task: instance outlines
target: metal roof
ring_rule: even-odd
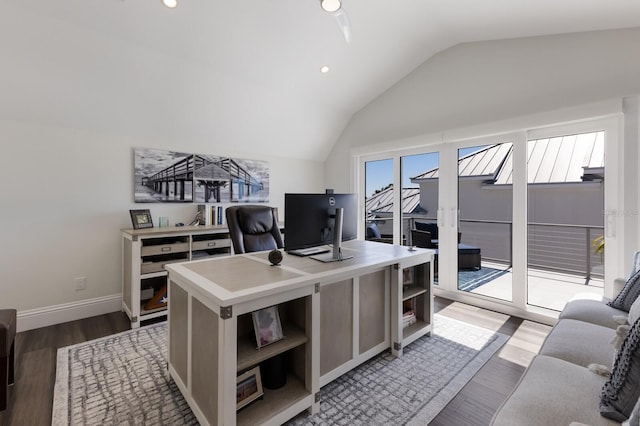
[[[542,139],[532,140],[527,144],[527,178],[529,184],[574,183],[602,179],[604,175],[604,131]],[[464,178],[485,178],[487,184],[504,185],[512,185],[512,178],[513,156],[512,143],[503,143],[488,146],[459,159],[459,177]],[[439,178],[439,168],[435,168],[424,173],[411,178],[412,182]]]
[[[374,194],[365,200],[365,211],[372,215],[381,214],[387,216],[392,213],[393,205],[393,185],[392,185]],[[402,188],[402,210],[403,214],[408,214],[422,212],[424,211],[419,205],[420,199],[420,188]]]

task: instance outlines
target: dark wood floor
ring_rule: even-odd
[[[436,298],[435,305],[437,312],[450,317],[495,330],[512,337],[502,350],[495,354],[431,424],[452,426],[487,425],[498,407],[514,387],[531,358],[536,352],[550,327],[443,299]],[[126,314],[117,312],[109,314],[19,333],[16,337],[16,383],[10,390],[10,398],[7,410],[0,413],[0,426],[27,426],[50,425],[55,381],[57,349],[130,329]]]

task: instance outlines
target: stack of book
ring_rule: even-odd
[[[223,206],[217,205],[202,204],[197,206],[197,210],[201,217],[204,221],[203,225],[224,225],[226,221],[225,219]]]
[[[416,323],[417,319],[414,311],[412,308],[405,305],[403,311],[403,317],[402,322],[403,328],[406,328]]]

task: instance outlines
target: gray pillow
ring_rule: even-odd
[[[632,326],[616,357],[614,365],[610,377],[603,387],[601,394],[600,406],[599,407],[601,415],[616,421],[622,422],[628,419],[631,415],[635,405],[640,397],[640,320],[638,320]]]
[[[640,317],[640,297],[638,297],[631,306],[630,311],[629,309],[628,323],[632,324],[636,322]]]
[[[638,271],[628,279],[624,287],[615,299],[609,302],[608,305],[614,308],[629,312],[630,309],[633,303],[638,297],[640,294],[640,271]]]

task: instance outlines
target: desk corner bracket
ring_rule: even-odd
[[[232,306],[222,306],[224,307],[220,307],[220,318],[223,319],[228,319],[232,317]]]

